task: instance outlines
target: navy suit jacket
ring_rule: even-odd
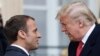
[[[7,48],[6,52],[4,56],[28,56],[24,51],[17,47],[11,46],[7,47]]]
[[[97,24],[96,26],[90,35],[84,46],[82,51],[80,55],[81,56],[100,56],[100,25]],[[73,42],[71,41],[68,48],[68,56],[76,56],[76,50],[79,42]]]
[[[4,56],[4,54],[6,50],[8,43],[6,37],[4,33],[4,31],[3,27],[0,27],[0,56]]]

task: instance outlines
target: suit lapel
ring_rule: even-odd
[[[71,41],[69,45],[68,52],[68,56],[76,56],[76,50],[79,42],[75,42]]]

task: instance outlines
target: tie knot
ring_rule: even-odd
[[[84,43],[81,41],[80,41],[78,46],[79,46],[81,49]]]
[[[79,44],[83,44],[82,40],[81,42],[80,40]]]

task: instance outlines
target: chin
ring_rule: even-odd
[[[78,39],[69,39],[72,41],[81,41]]]
[[[39,48],[34,48],[31,50],[37,50]]]
[[[38,49],[38,46],[37,46],[33,48],[31,49],[34,50]]]

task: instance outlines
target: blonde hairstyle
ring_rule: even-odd
[[[76,20],[81,18],[78,17],[82,17],[81,20],[85,20],[86,20],[92,24],[95,23],[97,23],[97,19],[96,18],[89,8],[87,7],[85,3],[81,2],[73,2],[75,3],[66,4],[60,9],[56,17],[59,19],[63,16],[69,16],[73,19],[77,19]],[[74,16],[73,14],[74,12]],[[75,15],[75,13],[76,13],[76,14]],[[83,19],[83,18],[84,18],[85,19]]]

